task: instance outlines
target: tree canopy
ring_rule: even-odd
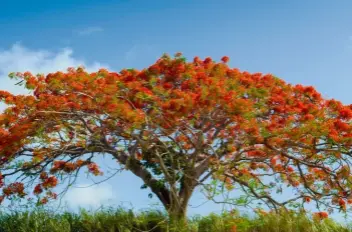
[[[345,210],[352,201],[351,152],[352,133],[352,105],[345,105],[336,100],[324,99],[312,86],[292,85],[270,74],[242,72],[228,66],[229,57],[223,57],[220,63],[208,58],[202,60],[197,57],[189,63],[180,53],[172,57],[164,55],[151,66],[143,70],[125,69],[118,73],[103,69],[89,74],[82,68],[70,68],[65,72],[33,75],[29,72],[9,74],[33,93],[28,95],[17,95],[0,90],[0,100],[8,105],[0,117],[0,162],[2,199],[14,196],[24,197],[32,191],[42,203],[56,196],[53,190],[61,176],[74,175],[86,167],[94,176],[103,174],[93,159],[104,154],[110,155],[125,169],[143,180],[144,184],[162,203],[170,214],[177,217],[184,217],[191,195],[196,187],[203,186],[210,192],[219,185],[212,186],[208,180],[221,184],[227,190],[242,190],[246,195],[245,203],[262,202],[274,209],[303,206],[313,200],[317,206]],[[290,186],[295,194],[292,198],[279,201],[276,197],[283,186]]]

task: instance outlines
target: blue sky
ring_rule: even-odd
[[[325,97],[338,99],[348,104],[352,103],[352,93],[350,89],[352,82],[352,17],[350,13],[352,2],[348,0],[332,1],[324,0],[268,1],[256,0],[239,1],[229,0],[216,1],[206,0],[179,1],[151,0],[109,0],[13,1],[3,0],[0,9],[0,89],[20,92],[19,88],[14,88],[6,78],[8,72],[14,71],[51,72],[83,64],[90,70],[94,71],[101,67],[106,67],[116,71],[126,67],[143,68],[151,64],[164,53],[183,52],[187,58],[210,56],[218,60],[225,54],[231,57],[230,65],[251,72],[271,73],[289,82],[315,86]],[[99,203],[98,196],[103,196],[100,202],[115,204],[130,202],[137,208],[145,207],[154,202],[147,199],[148,192],[139,190],[141,182],[128,174],[120,174],[101,185],[94,188],[72,190],[67,198],[72,207],[83,206],[95,206]],[[208,203],[197,208],[190,208],[190,213],[207,213],[211,211],[219,211],[221,207]],[[203,202],[201,194],[197,194],[191,203],[195,205]],[[89,183],[82,176],[81,184]]]

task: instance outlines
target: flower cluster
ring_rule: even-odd
[[[21,197],[25,196],[26,195],[24,191],[24,184],[20,182],[14,182],[3,188],[3,194],[6,196],[8,196],[16,194]]]

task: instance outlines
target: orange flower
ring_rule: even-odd
[[[23,196],[25,195],[24,190],[24,184],[19,182],[14,182],[16,183],[11,183],[11,184],[4,188],[3,187],[3,191],[4,195],[8,196],[14,194],[18,194],[19,196]]]
[[[227,56],[225,56],[221,58],[221,61],[225,63],[229,62],[229,57]]]
[[[43,192],[43,190],[40,184],[39,184],[35,186],[33,193],[36,195],[37,195]]]
[[[40,200],[40,204],[44,205],[44,204],[48,203],[48,199],[49,198],[45,197]]]
[[[79,159],[79,160],[76,161],[76,165],[79,167],[80,167],[85,164],[85,161]]]
[[[313,213],[315,214],[313,216],[318,219],[320,220],[328,218],[329,214],[327,212],[324,211],[322,212]]]
[[[346,107],[347,108],[344,108],[339,111],[340,117],[344,119],[348,119],[352,118],[352,110]]]
[[[340,198],[338,199],[338,203],[342,210],[346,210],[346,201]]]
[[[334,122],[334,124],[337,130],[346,131],[350,130],[350,128],[349,124],[343,122],[339,120],[338,120]]]
[[[207,57],[203,62],[204,64],[208,64],[212,62],[212,59],[209,57]]]
[[[74,171],[77,167],[75,163],[74,163],[69,162],[65,163],[65,165],[63,169],[64,171],[69,173],[70,172]]]
[[[55,176],[51,176],[46,179],[44,181],[42,185],[45,188],[51,188],[55,187],[58,183],[58,181],[56,177]]]
[[[98,165],[95,163],[90,163],[88,166],[88,168],[89,172],[90,172],[97,176],[97,175],[101,175],[102,173],[99,169]]]
[[[195,57],[193,61],[195,64],[199,64],[201,61],[199,57]]]
[[[40,177],[40,179],[44,180],[45,179],[49,176],[48,175],[46,172],[41,172]]]
[[[300,184],[300,182],[298,181],[294,181],[291,183],[293,187],[298,187]]]
[[[295,169],[291,166],[288,166],[287,169],[288,172],[293,172],[294,170]]]

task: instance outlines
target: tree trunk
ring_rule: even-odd
[[[186,218],[187,210],[186,208],[180,207],[174,207],[167,209],[170,219],[184,220]]]
[[[183,204],[179,205],[177,204],[173,204],[166,208],[168,214],[171,227],[176,227],[183,226],[187,224],[187,210],[188,204]]]
[[[177,196],[177,200],[172,197],[170,199],[170,204],[166,206],[164,205],[168,213],[171,225],[172,224],[183,225],[187,224],[187,214],[188,204],[191,197],[195,188],[196,184],[193,180],[186,178],[183,181],[181,189]]]
[[[173,195],[171,193],[169,198],[170,202],[169,206],[164,204],[164,205],[168,213],[170,220],[171,224],[177,223],[179,225],[183,225],[187,224],[187,214],[188,204],[191,197],[194,191],[198,184],[198,180],[201,175],[207,170],[207,163],[204,163],[197,168],[193,170],[187,171],[181,181],[181,187],[177,195],[177,199],[173,199]]]
[[[187,210],[189,201],[192,195],[194,190],[198,184],[198,180],[201,175],[207,170],[208,160],[206,160],[193,170],[187,170],[185,174],[180,183],[181,184],[179,192],[175,193],[171,193],[174,190],[166,188],[166,186],[160,186],[157,179],[153,178],[152,174],[137,160],[123,152],[113,153],[114,157],[121,163],[125,165],[132,173],[143,180],[143,181],[159,199],[162,203],[166,210],[168,214],[171,224],[175,224],[178,225],[187,223]]]

